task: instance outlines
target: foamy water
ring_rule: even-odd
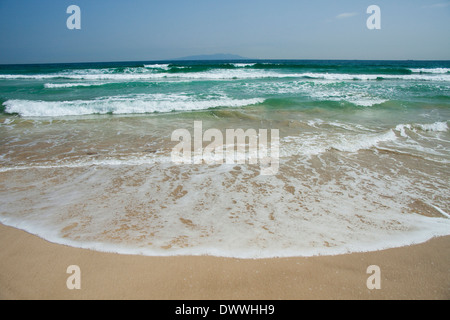
[[[446,82],[450,81],[450,74],[446,73],[434,72],[418,74],[404,75],[368,74],[360,74],[356,75],[348,74],[322,73],[279,73],[272,71],[264,71],[248,69],[249,70],[235,69],[231,70],[210,71],[180,74],[167,73],[141,72],[138,70],[132,70],[128,73],[115,74],[108,70],[96,73],[87,72],[78,74],[70,73],[47,74],[35,75],[22,75],[0,74],[0,79],[15,80],[26,80],[24,79],[37,80],[62,79],[95,81],[102,80],[125,81],[178,79],[199,80],[224,80],[247,79],[270,78],[295,78],[318,79],[341,81],[365,81],[388,80],[404,80],[427,81],[441,81]],[[150,68],[153,69],[161,69],[159,68]]]
[[[59,101],[58,102],[21,100],[9,100],[4,104],[8,113],[17,113],[23,116],[34,117],[71,116],[76,115],[105,114],[109,113],[120,114],[131,114],[135,113],[140,114],[144,113],[199,110],[218,107],[239,107],[261,103],[265,100],[259,98],[251,99],[234,99],[224,96],[214,99],[196,99],[184,94],[172,94],[168,95],[160,94],[151,94],[151,95],[117,96],[93,100]]]

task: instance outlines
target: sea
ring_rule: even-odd
[[[0,65],[0,223],[27,231],[51,242],[99,251],[153,256],[204,255],[249,259],[330,255],[373,251],[425,242],[434,237],[450,235],[450,61],[225,60],[221,61],[156,61],[66,64]],[[278,132],[277,170],[270,174],[261,174],[262,163],[250,162],[249,138],[236,153],[241,153],[240,160],[210,163],[204,160],[180,163],[173,161],[173,150],[182,141],[173,135],[178,130],[202,135],[210,129],[226,134],[227,130],[263,133]],[[216,148],[228,148],[230,141],[216,139]],[[202,139],[205,146],[212,140]]]

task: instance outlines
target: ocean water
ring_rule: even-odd
[[[295,61],[255,60],[251,61],[182,61],[0,66],[0,222],[28,231],[52,242],[103,251],[150,255],[209,255],[244,258],[326,255],[377,250],[423,242],[433,237],[450,234],[450,132],[450,61]],[[225,134],[227,129],[279,129],[279,169],[274,175],[260,175],[261,165],[248,163],[176,164],[171,159],[172,149],[178,144],[170,138],[176,129],[186,129],[194,135],[194,122],[202,122],[203,131],[216,128]]]

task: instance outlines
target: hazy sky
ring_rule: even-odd
[[[0,63],[25,63],[160,60],[200,54],[231,53],[251,58],[286,59],[430,59],[450,60],[450,0],[217,0],[9,0],[0,0]],[[365,25],[370,15],[365,12],[372,3],[381,7],[381,30],[369,30]],[[67,7],[73,4],[81,7],[81,30],[69,30],[65,25],[70,15],[66,13]]]

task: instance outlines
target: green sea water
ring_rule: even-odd
[[[449,62],[339,61],[258,61],[217,61],[117,63],[0,66],[0,97],[4,113],[14,113],[24,116],[59,116],[109,113],[116,114],[138,114],[158,112],[185,111],[222,107],[243,107],[256,104],[267,105],[273,108],[281,107],[306,108],[322,103],[324,108],[361,107],[380,106],[389,101],[398,103],[407,107],[417,102],[435,105],[445,105],[449,103]]]

